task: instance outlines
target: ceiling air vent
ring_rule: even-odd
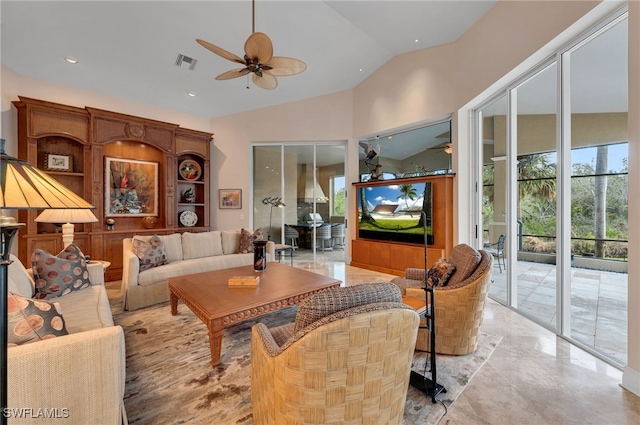
[[[188,69],[192,71],[195,67],[197,63],[197,59],[192,58],[179,53],[178,52],[175,62],[176,66],[182,67],[183,64],[189,64]]]

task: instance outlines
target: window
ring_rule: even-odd
[[[345,216],[345,176],[335,176],[331,178],[331,216]]]

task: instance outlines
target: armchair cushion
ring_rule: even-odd
[[[156,267],[163,265],[168,263],[166,250],[163,242],[156,234],[146,241],[138,238],[134,236],[132,243],[132,249],[135,254],[140,260],[140,271],[144,271]]]
[[[77,247],[71,245],[55,256],[41,249],[36,249],[32,256],[32,262],[36,292],[33,298],[40,299],[48,299],[63,296],[71,292],[87,288],[91,285],[85,259]]]
[[[12,262],[8,270],[9,283],[8,288],[9,292],[21,295],[27,297],[32,297],[35,291],[34,282],[29,273],[20,260],[15,255],[11,254],[10,259]]]
[[[402,303],[402,295],[400,290],[397,286],[390,283],[373,283],[364,285],[357,285],[349,287],[332,288],[321,291],[304,301],[299,305],[294,328],[294,333],[323,318],[336,312],[367,304],[376,303],[393,302]]]
[[[10,347],[47,339],[68,334],[63,317],[59,310],[57,304],[43,300],[36,300],[12,293],[8,293],[7,305],[8,323],[8,344]]]
[[[262,227],[253,232],[250,230],[242,228],[241,232],[238,250],[237,253],[250,253],[254,252],[253,241],[260,241],[264,240]]]
[[[476,271],[481,260],[481,254],[476,250],[470,246],[465,244],[459,244],[454,247],[449,260],[456,268],[456,270],[451,277],[447,286],[450,287],[457,287],[459,283],[464,281],[471,276],[474,271]]]
[[[452,264],[445,259],[441,257],[429,270],[427,276],[427,284],[431,287],[446,286],[450,277],[456,269],[455,265]]]

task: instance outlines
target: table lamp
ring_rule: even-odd
[[[68,209],[48,209],[43,211],[35,220],[36,222],[53,223],[62,227],[62,239],[65,248],[73,242],[74,236],[74,223],[86,223],[97,222],[98,220],[90,209],[80,209],[70,208]]]
[[[8,382],[7,377],[8,337],[8,267],[11,262],[10,255],[13,238],[17,232],[25,224],[17,223],[14,217],[4,215],[6,209],[28,210],[33,209],[93,209],[92,205],[41,170],[37,169],[26,161],[8,156],[5,152],[5,140],[0,138],[0,227],[2,239],[0,258],[0,316],[1,322],[0,333],[0,412],[4,412],[7,407],[7,400]],[[0,414],[0,424],[5,425],[8,419],[4,414]]]

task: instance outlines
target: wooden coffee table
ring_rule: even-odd
[[[304,270],[277,263],[269,262],[265,271],[255,273],[252,265],[170,278],[168,280],[172,316],[177,314],[178,298],[197,316],[208,326],[211,355],[211,365],[215,367],[221,363],[221,345],[224,327],[297,304],[312,295],[324,289],[340,286],[341,281]],[[228,279],[235,276],[253,276],[260,275],[260,284],[256,287],[228,287]]]

